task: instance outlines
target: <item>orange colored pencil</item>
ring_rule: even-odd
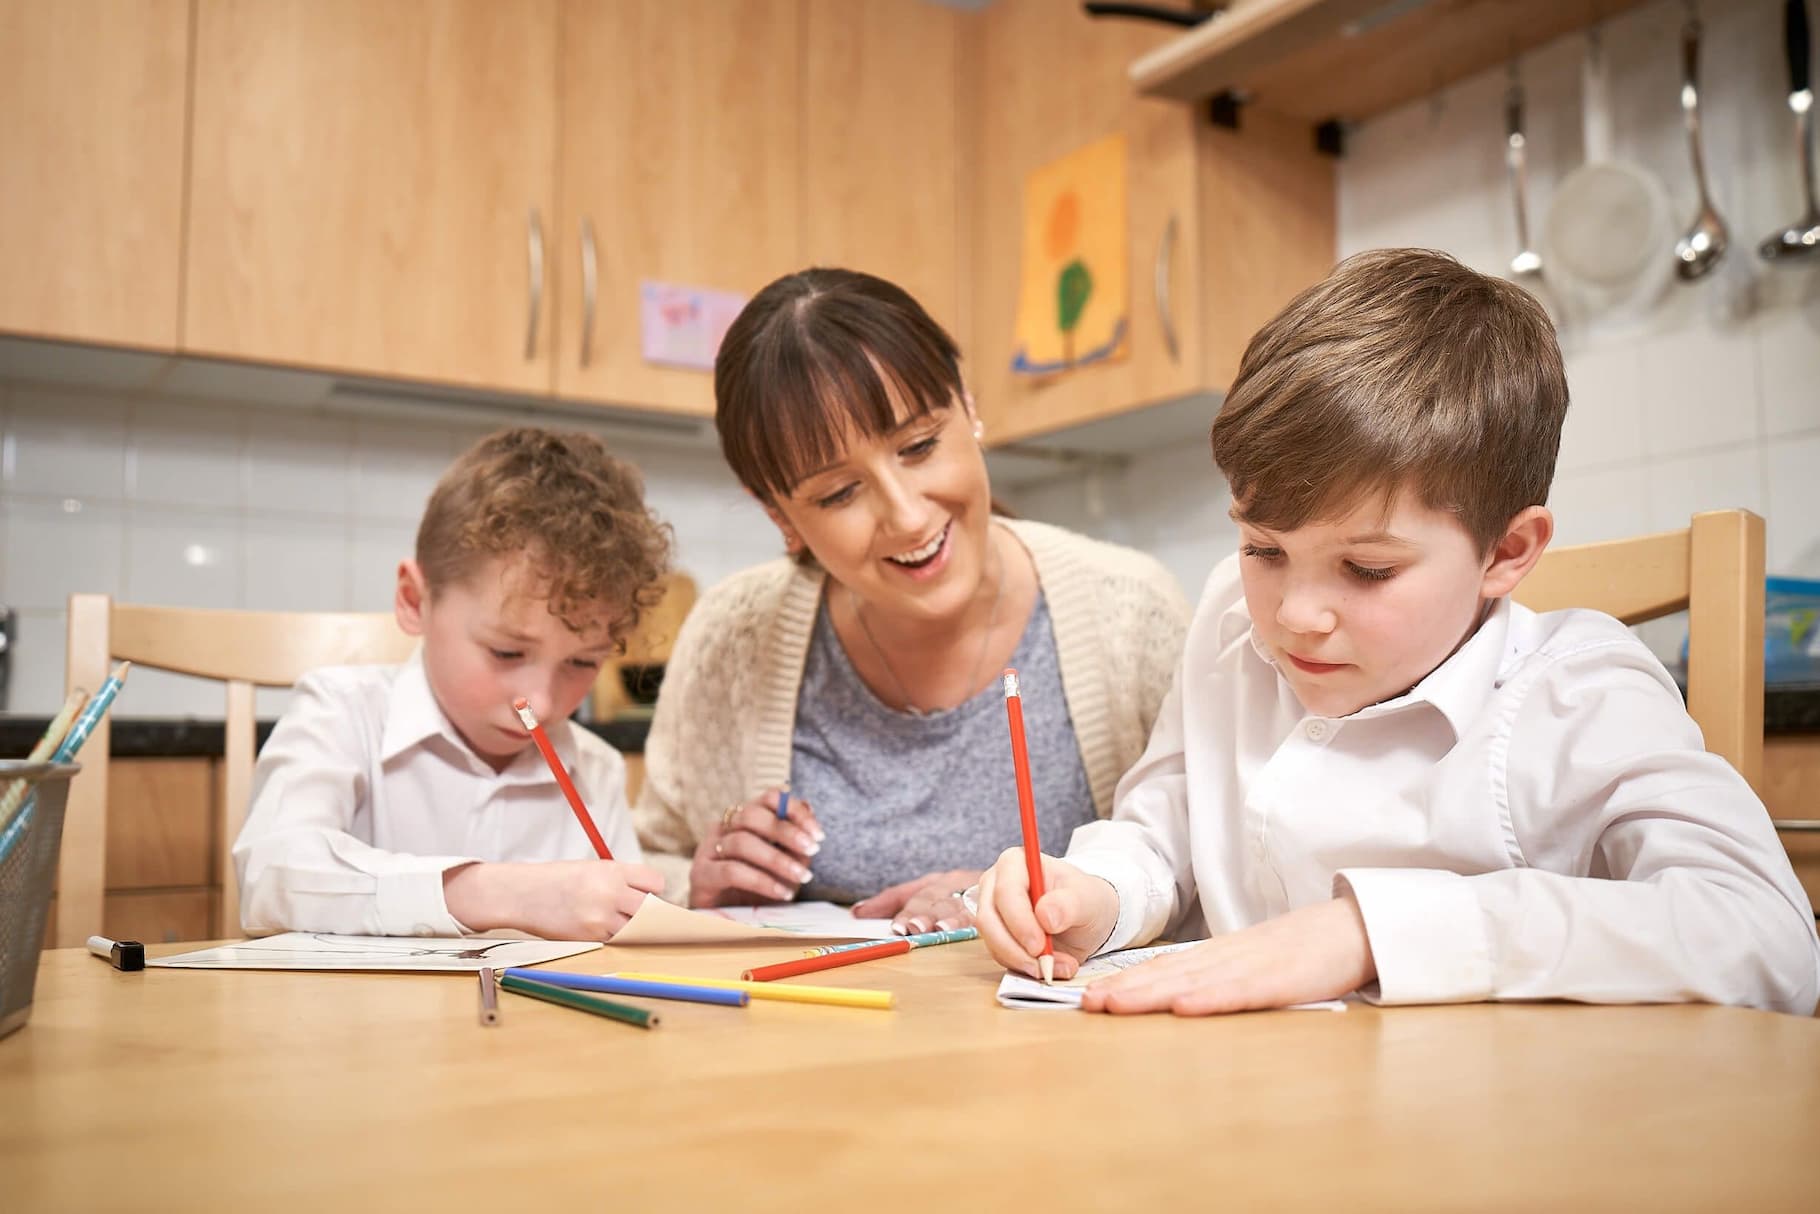
[[[743,980],[764,982],[910,952],[915,946],[906,937],[861,948],[835,953],[783,962],[747,970],[742,973]]]
[[[1017,671],[1007,667],[1002,676],[1009,726],[1031,903],[1034,908],[1045,892],[1038,832]],[[1037,958],[1045,983],[1053,983],[1053,942],[1046,932],[1043,947]]]
[[[555,777],[570,806],[600,859],[611,861],[613,857],[548,737],[525,698],[521,697],[513,701],[513,706],[522,722],[531,733],[535,743]]]

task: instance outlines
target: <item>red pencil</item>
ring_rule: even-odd
[[[521,697],[513,702],[513,707],[526,728],[530,731],[535,742],[600,859],[613,860],[612,855],[545,732],[525,698]]]
[[[741,979],[763,982],[910,952],[915,947],[909,939],[901,938],[862,948],[773,964],[744,971]]]
[[[1006,668],[1002,677],[1008,717],[1020,814],[1023,843],[1032,907],[1041,900],[1045,892],[1038,832],[1017,672],[1014,668]],[[1052,939],[1045,933],[1043,947],[1037,959],[1045,983],[1052,983],[1054,966]]]

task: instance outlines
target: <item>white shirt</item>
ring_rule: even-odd
[[[1603,613],[1575,610],[1540,615],[1502,599],[1461,649],[1405,695],[1337,719],[1309,715],[1253,638],[1235,555],[1212,573],[1145,754],[1120,783],[1113,819],[1076,830],[1066,859],[1116,886],[1121,911],[1107,950],[1149,941],[1168,931],[1181,937],[1230,932],[1351,890],[1361,909],[1379,975],[1374,997],[1386,1003],[1558,998],[1595,1002],[1712,1001],[1811,1013],[1820,994],[1820,945],[1811,908],[1759,799],[1727,763],[1707,753],[1667,671],[1627,629]]]
[[[468,930],[449,913],[443,894],[442,873],[470,861],[542,861],[592,858],[592,847],[537,748],[529,747],[499,774],[467,746],[447,719],[430,689],[418,655],[402,665],[326,668],[305,676],[260,754],[254,774],[251,810],[232,852],[241,887],[241,927],[252,934],[291,930],[381,935],[460,935]],[[642,862],[626,801],[624,760],[609,745],[564,719],[544,727],[616,860]]]

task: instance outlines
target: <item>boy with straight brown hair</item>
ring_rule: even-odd
[[[642,478],[591,435],[519,427],[487,436],[456,460],[435,487],[418,530],[415,555],[398,566],[395,611],[400,627],[423,643],[403,665],[328,668],[306,675],[259,757],[250,814],[233,851],[242,891],[242,927],[250,933],[299,930],[375,935],[455,935],[502,927],[557,939],[605,940],[663,883],[642,860],[626,801],[624,761],[614,749],[567,719],[660,592],[670,533],[644,506]],[[600,861],[512,705],[527,698],[616,859]]]
[[[1094,983],[1083,1000],[1087,1010],[1197,1014],[1291,1005],[1355,992],[1387,1004],[1484,1000],[1713,1001],[1810,1014],[1820,993],[1820,949],[1811,908],[1757,796],[1726,762],[1706,752],[1670,675],[1626,627],[1596,611],[1531,612],[1509,598],[1553,536],[1547,500],[1568,394],[1550,320],[1529,295],[1433,251],[1401,249],[1357,254],[1292,302],[1254,337],[1211,434],[1242,544],[1210,577],[1146,754],[1120,782],[1113,819],[1076,830],[1064,861],[1044,857],[1047,893],[1033,909],[1021,851],[1008,851],[981,882],[979,928],[998,960],[1032,975],[1047,932],[1064,978],[1088,955],[1169,936],[1213,938]]]

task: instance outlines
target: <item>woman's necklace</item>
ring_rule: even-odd
[[[917,707],[869,626],[863,614],[857,594],[849,587],[850,604],[863,632],[910,715],[925,716],[936,710],[925,711]],[[987,625],[968,682],[968,697],[977,683],[989,648],[1004,590],[1005,572],[1003,556],[997,553],[997,545],[993,543],[993,553],[999,556],[995,594]]]

